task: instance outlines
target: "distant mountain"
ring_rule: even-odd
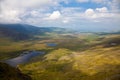
[[[19,24],[0,24],[0,37],[5,37],[10,38],[16,40],[23,40],[28,39],[32,36],[29,34],[27,33],[29,33],[27,29],[24,29],[26,28]]]
[[[0,37],[6,37],[11,38],[15,40],[24,40],[29,39],[36,35],[44,35],[44,34],[53,32],[56,33],[63,33],[68,31],[62,28],[50,27],[38,27],[30,25],[24,24],[0,24]]]
[[[104,32],[96,33],[100,35],[105,35],[116,34],[120,34],[120,31],[115,31],[117,32]]]

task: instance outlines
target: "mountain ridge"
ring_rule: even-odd
[[[67,31],[67,30],[63,28],[51,27],[40,27],[24,24],[0,24],[0,37],[6,37],[10,38],[14,40],[24,40],[29,39],[34,37],[32,36],[39,35],[43,35],[47,33],[53,33],[51,32],[58,33],[63,33]]]

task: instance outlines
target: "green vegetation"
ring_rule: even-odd
[[[26,74],[32,77],[33,80],[97,80],[119,80],[120,78],[120,49],[119,51],[120,45],[120,37],[118,34],[108,35],[102,35],[90,33],[74,34],[63,34],[47,33],[47,35],[41,36],[36,36],[37,39],[21,41],[14,42],[9,39],[1,39],[0,50],[0,58],[1,60],[11,58],[17,56],[22,52],[28,50],[37,50],[44,51],[47,53],[46,54],[32,58],[30,62],[26,64],[22,65],[19,65],[20,70],[25,74]],[[50,47],[45,44],[48,43],[55,43],[58,45],[54,47]]]
[[[118,49],[120,46],[119,47],[111,48],[107,48],[97,47],[81,52],[73,52],[73,53],[68,50],[64,49],[59,49],[51,52],[51,53],[44,56],[44,59],[43,59],[39,61],[30,63],[26,65],[21,66],[21,70],[25,73],[29,74],[33,79],[34,80],[40,80],[38,79],[47,80],[82,80],[96,80],[96,77],[99,80],[103,80],[107,79],[107,78],[111,80],[112,76],[120,75],[120,58],[119,59],[120,53],[119,55],[120,50]],[[118,80],[118,78],[120,78],[120,76],[118,77],[114,77],[114,80]],[[62,55],[58,54],[61,53]],[[114,50],[115,49],[117,50]]]
[[[119,80],[120,78],[120,52],[119,47],[120,49],[120,44],[118,43],[120,38],[119,39],[119,35],[114,35],[114,37],[110,35],[104,36],[104,38],[98,37],[97,38],[92,36],[92,40],[87,37],[78,38],[72,39],[69,38],[68,40],[64,38],[63,40],[59,40],[58,38],[58,46],[52,50],[42,57],[34,58],[32,62],[25,65],[21,65],[20,68],[23,72],[30,75],[33,79],[34,80],[56,80],[97,80]],[[110,43],[115,43],[118,45],[110,46],[106,46],[105,48],[105,45],[113,45]],[[78,44],[78,41],[82,41],[81,44]],[[77,48],[77,49],[74,48],[78,47]],[[75,41],[76,39],[76,43]]]

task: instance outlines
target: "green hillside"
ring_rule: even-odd
[[[16,57],[20,55],[25,51],[33,51],[31,50],[42,51],[46,53],[43,55],[32,58],[29,62],[25,64],[19,65],[19,69],[23,73],[16,72],[17,69],[11,67],[6,64],[2,63],[0,63],[1,69],[0,67],[1,70],[0,78],[3,80],[7,80],[8,79],[5,79],[10,77],[10,80],[21,80],[25,80],[20,78],[19,78],[18,74],[22,74],[25,77],[22,73],[26,74],[30,76],[34,80],[97,80],[120,80],[120,35],[118,34],[113,34],[91,33],[70,33],[69,30],[63,30],[63,28],[57,28],[53,27],[47,28],[37,28],[32,26],[28,29],[28,25],[20,26],[19,24],[19,27],[13,26],[10,31],[9,29],[8,31],[4,26],[5,30],[0,34],[0,60],[4,61],[5,60]],[[18,31],[22,36],[23,33],[28,35],[28,32],[30,32],[30,40],[29,38],[25,39],[14,40],[16,35],[19,38],[21,37],[14,31]],[[10,33],[12,29],[12,34],[16,34],[12,37],[7,37],[7,35],[3,35],[6,30]],[[53,43],[57,45],[55,46],[49,46],[46,44],[51,44]],[[7,77],[3,77],[1,76],[5,76],[1,73],[5,73]],[[8,69],[9,73],[10,74],[6,73],[6,72]],[[4,72],[1,72],[3,69],[6,71]],[[3,66],[7,66],[6,69],[3,68],[5,67]],[[13,75],[15,75],[15,79],[13,77]]]
[[[65,48],[61,48],[61,46],[60,46],[52,50],[42,57],[37,57],[31,60],[31,62],[25,65],[21,65],[20,68],[23,72],[29,75],[34,79],[32,80],[97,80],[120,80],[120,49],[119,51],[120,45],[118,41],[120,40],[120,39],[118,35],[109,35],[105,36],[103,37],[105,38],[94,38],[94,40],[87,42],[89,41],[85,42],[88,44],[84,44],[84,42],[80,47],[79,45],[81,44],[76,44],[76,46],[74,45],[75,43],[70,43],[71,45],[63,43],[64,44],[60,44]],[[80,40],[88,40],[90,38],[84,37]],[[70,49],[74,46],[75,47],[79,47],[79,49]],[[74,40],[72,39],[68,41],[70,42],[71,40],[71,42]],[[112,45],[112,43],[116,44],[118,45]],[[69,47],[66,46],[69,45]],[[60,40],[59,42],[61,42]],[[86,47],[87,46],[89,47]]]

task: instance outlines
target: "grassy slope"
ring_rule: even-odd
[[[20,70],[12,67],[5,63],[1,63],[0,61],[0,80],[31,80],[31,77],[22,73],[21,72]]]
[[[92,36],[92,38],[90,37],[83,37],[83,38],[79,40],[73,39],[67,39],[59,40],[58,38],[58,47],[54,49],[50,52],[42,57],[40,57],[34,58],[32,62],[26,65],[24,65],[20,66],[22,71],[25,73],[30,74],[28,75],[32,76],[33,80],[97,80],[119,80],[120,78],[120,49],[119,51],[120,46],[119,42],[120,40],[119,36],[114,35],[110,36],[109,37],[108,35],[103,38],[99,37],[97,38]],[[118,45],[111,45],[111,43],[115,43]],[[73,41],[77,40],[76,41],[76,42]],[[82,43],[81,41],[82,39]],[[65,44],[66,43],[68,44]],[[76,48],[78,49],[75,49]]]
[[[49,49],[43,41],[39,40],[35,41],[36,40],[31,41],[33,40],[29,41],[31,40],[27,41],[29,40],[24,41],[20,41],[16,42],[6,38],[0,38],[0,60],[2,60],[15,57],[19,55],[24,51],[29,50],[44,50],[45,51]]]

